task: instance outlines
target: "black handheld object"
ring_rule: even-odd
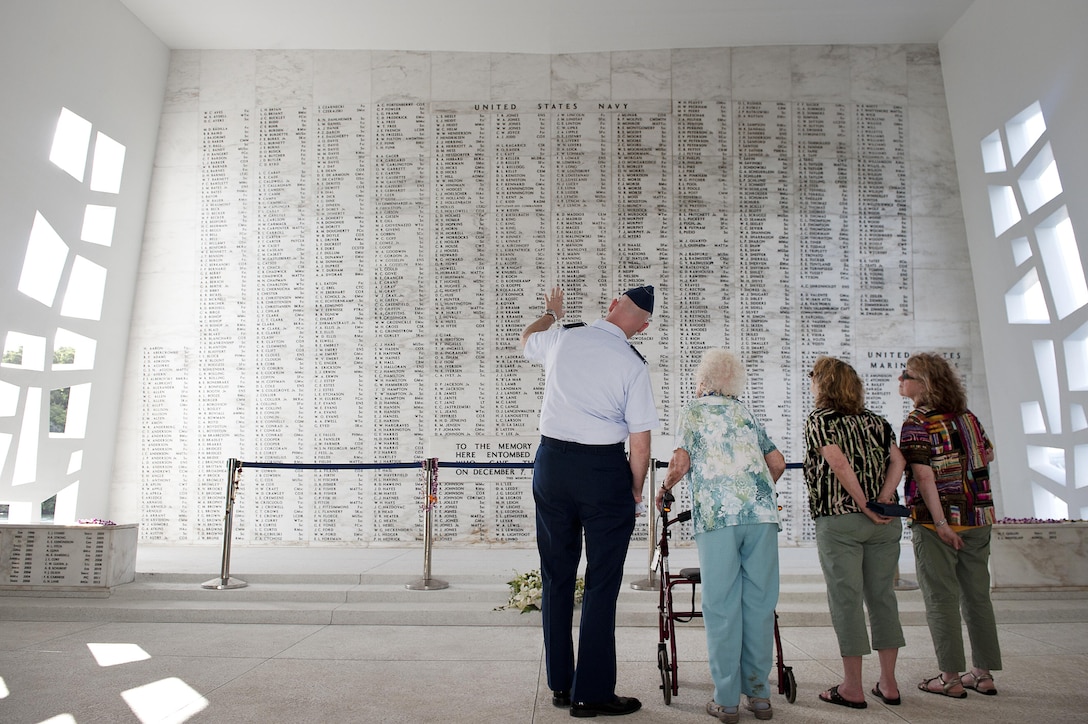
[[[875,501],[868,501],[866,505],[871,510],[882,516],[889,517],[911,517],[911,509],[900,504],[892,503],[883,503]]]

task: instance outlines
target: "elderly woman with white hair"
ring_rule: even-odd
[[[695,373],[696,397],[680,414],[677,425],[675,449],[656,501],[660,508],[665,493],[687,476],[693,499],[692,519],[701,568],[702,608],[715,698],[707,704],[707,712],[723,722],[739,722],[740,694],[747,696],[745,706],[760,720],[772,719],[768,679],[773,660],[774,614],[779,592],[778,533],[780,529],[775,483],[787,467],[784,459],[761,425],[738,398],[745,386],[746,372],[738,356],[721,348],[706,351]]]

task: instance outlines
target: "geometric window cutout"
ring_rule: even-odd
[[[19,291],[49,307],[53,305],[69,249],[57,233],[39,212],[36,212],[28,243],[23,267],[18,287]]]
[[[1046,203],[1062,193],[1062,186],[1050,144],[1046,143],[1035,158],[1027,167],[1020,176],[1018,182],[1027,213],[1033,213]]]
[[[1010,324],[1047,324],[1051,321],[1042,289],[1036,269],[1032,268],[1005,295],[1007,317]]]
[[[989,173],[1003,172],[1007,170],[1004,153],[1004,148],[1002,144],[999,131],[994,131],[982,141],[981,148],[984,172]]]
[[[1032,251],[1028,239],[1024,237],[1020,237],[1011,242],[1014,258],[1015,265],[1019,266],[1032,257]]]
[[[11,442],[13,438],[13,435],[9,433],[0,433],[0,471],[4,468],[10,448]]]
[[[125,643],[88,643],[87,646],[90,650],[97,664],[102,667],[147,660],[152,657],[137,644]]]
[[[115,194],[119,193],[125,154],[125,146],[117,142],[99,131],[96,138],[90,186],[91,191],[111,193]]]
[[[1013,165],[1017,165],[1046,131],[1046,126],[1039,103],[1035,102],[1008,122],[1006,126],[1010,154]]]
[[[71,474],[81,469],[82,465],[83,450],[77,450],[72,453],[66,473]]]
[[[28,502],[21,501],[19,502],[12,502],[8,504],[8,523],[25,523],[36,522],[41,518],[33,519],[35,506]],[[38,509],[40,512],[40,505]]]
[[[94,368],[97,341],[93,339],[70,331],[63,328],[58,328],[54,341],[54,351],[52,365],[52,370],[90,370]]]
[[[76,523],[76,517],[75,519],[78,497],[79,481],[75,481],[60,491],[55,497],[55,502],[53,516],[54,523],[64,525],[72,525]]]
[[[84,383],[66,388],[50,390],[50,438],[84,438],[86,434],[86,426],[89,415],[89,406],[92,383]]]
[[[74,261],[68,285],[60,311],[63,316],[94,320],[100,320],[107,273],[106,268],[98,265],[78,255]]]
[[[1020,221],[1021,217],[1012,186],[990,185],[988,189],[995,237],[1001,235]]]
[[[28,387],[25,404],[22,413],[22,421],[16,453],[12,485],[20,485],[35,482],[37,475],[37,460],[39,448],[39,431],[41,427],[41,415],[42,389],[38,387]]]
[[[55,522],[55,510],[57,503],[57,495],[55,495],[50,498],[42,502],[40,506],[41,521],[51,521]]]
[[[1047,410],[1050,426],[1050,433],[1059,434],[1062,430],[1060,398],[1061,393],[1057,371],[1057,362],[1055,352],[1055,345],[1053,340],[1035,340],[1033,344],[1035,358],[1045,406]]]
[[[1022,424],[1025,434],[1041,434],[1046,433],[1046,427],[1041,406],[1038,401],[1029,401],[1021,403],[1021,410]]]
[[[64,433],[67,421],[68,405],[71,388],[64,388],[54,389],[50,391],[50,407],[49,430],[52,437],[52,433]]]
[[[169,720],[182,721],[171,717],[184,709],[190,716],[208,707],[210,702],[178,677],[170,677],[121,692],[121,696],[138,719],[142,722]]]
[[[62,108],[54,138],[49,160],[79,181],[83,181],[92,124],[66,108]]]
[[[84,220],[81,233],[81,240],[104,246],[111,246],[116,214],[116,207],[88,204],[85,209]]]
[[[1076,477],[1075,484],[1077,488],[1088,486],[1088,445],[1077,445],[1074,449],[1074,461],[1076,472]]]
[[[1088,289],[1077,243],[1067,209],[1063,206],[1049,218],[1036,227],[1036,234],[1054,305],[1055,311],[1061,320],[1088,303]]]
[[[1070,406],[1070,424],[1073,428],[1074,433],[1083,430],[1088,430],[1088,415],[1085,415],[1085,406],[1074,403]]]
[[[1063,342],[1066,366],[1068,389],[1072,391],[1088,391],[1088,321],[1086,323],[1069,335]]]
[[[1088,429],[1088,416],[1083,405],[1076,403],[1072,403],[1070,407],[1071,424],[1073,432],[1080,432]],[[1084,472],[1088,475],[1088,469]]]
[[[1068,519],[1069,508],[1067,503],[1039,484],[1033,482],[1032,486],[1034,509],[1034,517],[1043,520],[1063,520]]]
[[[20,388],[16,385],[4,381],[0,381],[0,417],[13,417],[17,410]],[[0,470],[3,470],[3,463],[0,459]]]
[[[1026,449],[1029,467],[1033,470],[1045,476],[1049,479],[1064,486],[1067,482],[1065,464],[1065,449],[1028,445]]]
[[[5,367],[20,367],[24,369],[39,371],[44,370],[45,348],[46,338],[12,331],[7,334],[4,344],[3,355],[1,364]]]

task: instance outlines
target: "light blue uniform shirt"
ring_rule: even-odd
[[[540,433],[547,437],[590,445],[607,445],[625,441],[631,433],[642,432],[658,428],[660,424],[653,398],[648,366],[631,346],[621,328],[602,319],[589,326],[566,328],[561,325],[530,335],[525,345],[524,356],[531,361],[543,363],[545,373],[545,385],[540,418]]]

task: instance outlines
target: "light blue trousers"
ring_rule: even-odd
[[[695,535],[701,568],[702,609],[707,640],[709,666],[714,686],[714,701],[722,706],[738,706],[741,692],[751,697],[770,698],[768,676],[773,663],[775,610],[779,594],[778,526],[772,523],[724,527]]]

